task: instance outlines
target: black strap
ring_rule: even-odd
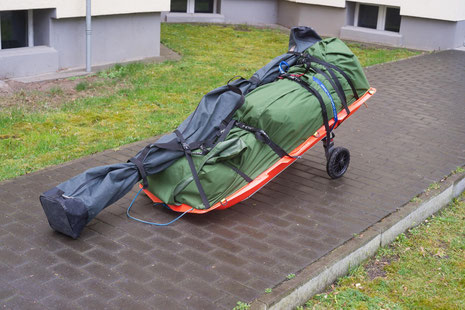
[[[129,159],[128,162],[131,162],[135,164],[138,170],[140,176],[143,181],[143,187],[145,190],[148,186],[148,182],[146,173],[141,160],[135,157],[133,157]]]
[[[261,81],[257,76],[253,75],[249,80],[249,82],[258,86],[261,82]]]
[[[242,171],[236,167],[231,164],[227,162],[223,162],[224,164],[230,168],[245,180],[245,181],[249,183],[253,181],[251,178]]]
[[[325,72],[318,68],[314,67],[312,67],[316,72],[324,76],[326,80],[328,80],[331,85],[336,92],[341,101],[342,106],[343,106],[347,113],[347,114],[351,114],[347,104],[347,100],[345,94],[345,93],[339,80],[333,71],[329,67],[328,72],[330,73],[331,77],[328,76]]]
[[[320,59],[310,55],[306,54],[305,57],[306,57],[311,61],[319,64],[322,65],[327,68],[331,68],[335,70],[341,74],[346,80],[351,88],[353,95],[355,99],[359,99],[359,97],[353,84],[351,80],[345,72],[338,67],[333,64],[324,61]]]
[[[229,123],[228,122],[226,126],[225,123],[222,123],[222,128],[220,127],[219,133],[220,135],[216,141],[215,141],[213,146],[221,142],[223,142],[231,130],[234,125],[236,124],[236,120],[230,120]]]
[[[135,164],[139,172],[140,177],[143,181],[143,187],[144,189],[148,187],[147,175],[144,168],[143,163],[148,153],[152,147],[152,145],[147,145],[139,154],[129,159],[128,162],[131,162]]]
[[[260,141],[266,144],[281,158],[286,156],[289,157],[294,157],[292,156],[291,156],[284,150],[281,147],[274,143],[265,131],[261,129],[256,128],[240,122],[236,120],[236,126],[241,129],[248,131],[255,134],[255,137]]]
[[[330,135],[331,131],[330,126],[329,128],[329,123],[326,106],[322,97],[317,90],[312,87],[305,82],[301,79],[297,77],[289,75],[283,75],[283,77],[296,82],[305,89],[312,94],[317,98],[319,102],[321,107],[322,115],[326,132],[327,140],[330,141],[331,139]]]
[[[224,120],[227,124],[231,120],[236,111],[243,105],[245,101],[245,97],[241,89],[234,85],[231,84],[229,80],[227,86],[231,92],[232,91],[237,94],[241,96],[240,97],[238,104],[236,106]]]
[[[183,149],[187,160],[189,164],[191,171],[192,174],[200,195],[202,201],[205,208],[209,209],[210,205],[206,195],[200,181],[195,165],[192,158],[192,152],[188,143],[187,143],[179,130],[175,130],[174,133],[176,134]]]

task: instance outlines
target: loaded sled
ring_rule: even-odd
[[[350,155],[347,149],[333,146],[334,130],[340,125],[374,94],[375,90],[371,88],[356,57],[344,43],[336,38],[322,39],[309,27],[298,27],[291,30],[288,52],[274,59],[249,79],[237,78],[205,95],[194,112],[173,132],[148,145],[126,163],[92,168],[46,192],[40,198],[42,206],[52,228],[76,239],[86,224],[105,208],[125,195],[137,182],[142,181],[140,187],[154,202],[166,204],[172,210],[185,213],[204,213],[216,209],[225,209],[251,196],[318,142],[322,140],[327,160],[327,172],[331,178],[339,178],[346,172],[350,161]]]
[[[341,178],[347,170],[350,162],[350,154],[349,150],[343,147],[335,147],[333,141],[334,135],[331,130],[331,135],[329,139],[324,125],[311,136],[304,142],[289,153],[289,156],[285,156],[276,161],[273,165],[261,173],[254,179],[233,193],[217,202],[208,208],[194,208],[187,204],[167,204],[151,192],[149,188],[145,188],[142,184],[139,185],[146,195],[156,204],[163,204],[168,207],[173,211],[202,214],[216,209],[220,210],[228,208],[249,198],[303,155],[307,151],[320,141],[322,141],[327,162],[326,167],[327,174],[333,179]],[[366,93],[348,107],[350,113],[343,111],[339,112],[337,116],[337,122],[333,119],[329,121],[329,126],[334,130],[363,105],[377,91],[371,87]]]

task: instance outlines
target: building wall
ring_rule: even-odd
[[[346,9],[344,8],[315,5],[292,2],[285,0],[279,0],[278,5],[278,23],[286,27],[303,26],[309,26],[316,30],[320,35],[327,36],[339,36],[341,27],[346,24]]]
[[[378,5],[383,5],[400,7],[400,14],[404,16],[419,17],[423,18],[436,19],[451,21],[456,21],[465,20],[465,0],[349,0],[354,2],[367,3]],[[316,5],[321,5],[333,7],[346,8],[347,0],[284,0],[289,2]]]
[[[465,47],[465,20],[464,20],[457,22],[456,33],[455,38],[456,46],[459,47]]]
[[[266,24],[276,24],[278,20],[278,7],[277,0],[221,0],[221,13],[225,18],[225,22],[230,23]]]
[[[400,6],[401,10],[400,14],[404,16],[419,17],[421,18],[436,19],[448,21],[458,21],[465,20],[465,0],[410,0],[408,1],[402,1]]]
[[[140,14],[131,14],[94,17],[92,21],[92,65],[100,65],[141,59],[151,57],[155,57],[160,55],[160,13],[142,13]],[[59,55],[59,68],[62,69],[85,66],[85,18],[68,18],[66,19],[52,19],[52,27],[50,45],[58,51]]]
[[[85,0],[0,0],[0,11],[9,10],[42,9],[56,9],[56,18],[63,18],[80,17],[85,16],[86,2]],[[136,13],[154,12],[169,11],[170,7],[170,0],[92,0],[92,15],[96,16],[101,15],[127,14]]]
[[[402,19],[400,32],[402,35],[402,46],[410,48],[429,50],[442,50],[454,47],[463,46],[465,35],[465,22],[456,22],[437,20],[403,16]]]

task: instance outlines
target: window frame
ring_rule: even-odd
[[[24,10],[27,11],[26,18],[26,37],[27,45],[23,47],[16,47],[16,48],[33,47],[34,45],[34,28],[33,23],[34,25],[33,13],[33,9],[28,9],[30,10]],[[15,49],[15,48],[2,48],[1,26],[1,13],[0,16],[0,50]]]
[[[358,24],[359,18],[360,5],[366,5],[377,6],[378,8],[378,16],[377,25],[375,30],[381,31],[385,31],[397,33],[400,33],[400,26],[399,28],[399,32],[385,30],[387,8],[398,8],[400,7],[381,5],[357,2],[355,7],[354,14],[354,26],[359,28]],[[362,28],[371,29],[373,28],[359,27]]]
[[[213,0],[213,12],[211,13],[195,13],[195,1],[197,0],[187,0],[187,11],[185,12],[174,12],[172,13],[191,14],[216,14],[217,12],[217,6],[218,8],[217,1],[219,0]]]

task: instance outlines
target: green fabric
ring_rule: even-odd
[[[243,106],[235,114],[233,118],[251,126],[265,130],[272,140],[288,152],[292,150],[314,134],[323,124],[321,108],[317,98],[311,94],[296,82],[283,79],[262,86],[249,93]],[[239,169],[253,179],[276,162],[279,158],[267,145],[258,141],[253,134],[238,128],[233,128],[224,141],[218,144],[206,155],[192,155],[202,185],[212,206],[246,184],[245,180],[229,167],[226,163]],[[185,203],[197,209],[205,209],[203,205],[186,158],[181,158],[167,169],[155,175],[149,176],[149,190],[166,203],[171,204]],[[366,92],[370,86],[356,57],[343,42],[335,38],[329,38],[315,44],[307,50],[309,54],[337,66],[349,76],[359,95]],[[320,93],[325,102],[329,119],[333,119],[333,114],[330,99],[312,77],[316,76],[329,90],[339,113],[342,109],[341,102],[335,91],[323,75],[310,72],[301,78]],[[335,71],[345,92],[348,104],[355,102],[350,86],[342,76]],[[303,66],[293,66],[289,72],[293,74],[305,73]],[[324,66],[313,64],[313,66],[327,72]]]

